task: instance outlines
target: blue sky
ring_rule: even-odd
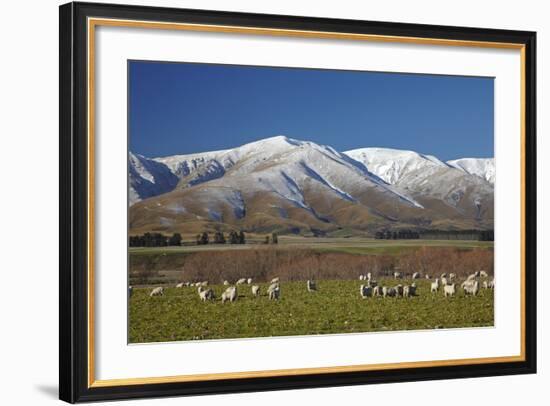
[[[183,154],[229,148],[277,134],[329,145],[340,151],[364,147],[383,147],[407,149],[436,156],[444,160],[466,157],[494,157],[494,80],[489,78],[404,74],[201,64],[129,61],[129,137],[131,150],[149,157]]]

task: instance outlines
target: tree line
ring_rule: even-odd
[[[149,233],[149,232],[142,235],[130,236],[129,239],[129,247],[156,247],[179,246],[183,245],[183,239],[180,233],[175,233],[171,236],[166,236],[161,233]],[[196,235],[195,240],[196,245],[219,244],[246,244],[246,235],[241,229],[239,232],[235,231],[230,231],[226,238],[223,232],[219,231],[215,232],[212,237],[207,231]],[[278,235],[272,232],[271,236],[266,236],[263,244],[278,244]]]
[[[494,241],[494,230],[426,230],[422,231],[404,230],[380,230],[375,233],[374,238],[379,239],[393,240],[400,239],[417,239],[448,240],[466,240],[489,241]]]

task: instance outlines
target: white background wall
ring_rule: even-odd
[[[60,2],[52,0],[31,1],[5,2],[2,6],[2,22],[0,26],[0,203],[0,364],[0,403],[8,405],[28,404],[39,405],[57,403],[58,351],[58,303],[57,299],[58,233],[58,6]],[[548,78],[549,65],[548,44],[550,28],[544,1],[473,1],[447,2],[435,0],[364,2],[345,0],[327,2],[298,0],[256,1],[249,0],[129,1],[125,3],[267,13],[496,28],[538,31],[538,141],[539,267],[539,375],[396,384],[185,398],[186,405],[197,405],[211,402],[242,405],[304,402],[326,404],[354,402],[395,404],[405,395],[411,405],[463,405],[466,398],[477,397],[473,404],[520,403],[546,398],[550,360],[543,341],[549,338],[548,327],[542,321],[550,302],[540,294],[545,281],[544,271],[548,256],[543,253],[546,239],[542,229],[549,229],[549,220],[541,208],[549,201],[550,185],[543,185],[550,162],[542,160],[550,151],[550,142],[546,136],[549,120],[542,113],[549,110],[546,97],[550,94]],[[139,404],[181,404],[182,399],[140,400]]]

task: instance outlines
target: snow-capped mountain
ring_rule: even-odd
[[[395,184],[404,176],[410,172],[420,169],[443,167],[447,167],[447,165],[434,156],[428,155],[423,155],[413,151],[391,149],[387,148],[361,148],[356,150],[345,151],[344,153],[353,159],[365,165],[366,169],[379,177],[389,184]]]
[[[461,170],[469,174],[475,175],[484,179],[494,185],[495,179],[495,163],[494,158],[463,158],[461,159],[447,161],[447,164],[453,167]]]
[[[490,227],[492,223],[493,185],[479,177],[444,163],[435,157],[414,152],[376,148],[367,148],[340,153],[331,147],[281,136],[275,136],[227,150],[149,159],[131,154],[130,167],[131,200],[130,227],[137,231],[156,229],[177,230],[201,229],[211,227],[229,228],[237,226],[254,231],[302,232],[306,230],[321,232],[352,228],[366,230],[390,224],[395,225],[474,228]],[[153,197],[151,184],[163,189]]]
[[[147,158],[141,155],[130,152],[129,155],[129,204],[132,205],[137,202],[144,199],[166,193],[174,189],[177,184],[178,179],[166,165]]]

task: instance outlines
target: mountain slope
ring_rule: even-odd
[[[495,181],[495,163],[494,158],[461,158],[463,159],[452,160],[447,162],[447,164],[453,167],[463,171],[469,174],[477,176],[487,181],[493,185]]]
[[[262,232],[276,231],[284,233],[325,233],[345,228],[368,232],[381,227],[430,227],[469,228],[490,227],[492,220],[492,186],[479,178],[451,167],[435,158],[408,151],[367,148],[342,154],[330,147],[278,135],[229,150],[154,159],[156,163],[168,167],[178,184],[170,191],[135,204],[130,208],[130,227],[133,232],[159,230],[168,232],[176,230],[184,232],[221,229],[227,230],[241,228],[249,231]]]
[[[132,205],[137,202],[144,199],[166,193],[174,189],[177,184],[178,179],[170,170],[166,165],[147,158],[141,155],[130,152],[128,161],[129,167],[129,204]]]

